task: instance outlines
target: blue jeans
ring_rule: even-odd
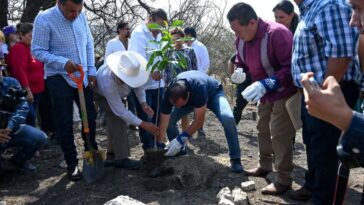
[[[156,122],[157,110],[158,93],[158,89],[154,89],[150,90],[146,90],[146,103],[153,109],[154,113],[155,113],[153,117],[151,118],[145,113],[144,112],[140,105],[140,103],[135,103],[136,107],[137,115],[142,121],[150,122],[154,124]],[[150,133],[143,129],[139,129],[139,134],[141,141],[143,145],[142,146],[143,150],[146,150],[154,147],[154,136]],[[159,88],[159,104],[161,105],[163,97],[163,92],[164,88]],[[135,96],[135,102],[139,102],[136,98]],[[160,107],[158,111],[158,117],[160,112],[160,111]],[[159,116],[158,118],[158,123],[159,121]]]
[[[20,147],[20,149],[11,159],[12,162],[16,165],[20,167],[22,167],[25,163],[27,161],[31,159],[36,151],[40,148],[47,142],[47,138],[46,134],[42,131],[38,129],[28,125],[24,124],[22,124],[17,131],[11,133],[10,135],[11,139],[8,143],[0,144],[0,155],[6,149],[12,147]]]
[[[302,128],[302,133],[303,141],[306,146],[306,148],[308,171],[305,176],[305,182],[304,187],[313,192],[312,199],[315,204],[332,204],[334,195],[338,165],[338,157],[336,152],[336,148],[341,132],[340,130],[331,124],[309,115],[305,106],[304,97],[302,98],[301,117],[303,123]],[[351,83],[341,83],[341,88],[345,97],[346,101],[352,109],[358,97],[359,92],[356,84],[353,82]]]
[[[29,125],[34,127],[35,125],[37,112],[37,108],[40,100],[41,94],[40,93],[36,94],[33,94],[34,100],[33,104],[28,102],[29,110],[26,120],[26,123]]]
[[[57,139],[59,139],[61,143],[61,146],[67,166],[69,170],[73,170],[78,164],[77,153],[74,141],[73,126],[73,102],[74,100],[80,109],[80,103],[78,95],[78,89],[71,87],[61,75],[55,75],[53,76],[47,77],[47,81],[46,81],[49,91],[52,103],[52,108],[54,112]],[[96,113],[95,108],[93,102],[93,94],[90,88],[86,87],[84,90],[85,100],[89,127],[90,131],[88,135],[90,142],[91,146],[98,150],[97,145],[95,140],[96,118]],[[87,143],[86,135],[82,132],[82,137],[84,141],[84,146],[85,150],[89,150]]]
[[[224,129],[226,139],[228,144],[229,150],[229,155],[231,159],[241,159],[240,147],[238,139],[237,130],[234,117],[229,104],[226,98],[222,89],[220,89],[217,94],[208,100],[207,107],[209,109],[214,113],[221,123]],[[194,111],[194,107],[190,106],[186,106],[188,107],[178,108],[174,107],[171,112],[169,124],[167,129],[167,133],[169,141],[171,141],[180,133],[177,126],[177,122],[184,116]]]

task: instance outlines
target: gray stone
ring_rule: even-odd
[[[224,198],[222,198],[218,203],[218,205],[234,205],[234,204],[231,200]]]
[[[118,196],[118,197],[111,200],[105,203],[104,205],[145,205],[145,204],[135,199],[128,197],[130,196],[126,196],[120,195],[122,196]]]
[[[228,200],[233,201],[233,195],[232,197],[231,192],[229,188],[230,187],[223,187],[225,188],[221,189],[217,195],[217,200],[220,204],[220,201],[224,198]]]
[[[232,195],[234,199],[233,200],[234,204],[237,205],[249,205],[249,202],[247,194],[244,191],[240,190],[242,189],[237,187],[232,191]]]
[[[252,191],[256,189],[255,184],[255,182],[253,181],[245,181],[247,182],[242,182],[241,185],[242,190],[245,191]]]

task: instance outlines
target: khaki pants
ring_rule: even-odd
[[[258,117],[259,117],[257,125],[259,150],[259,166],[265,170],[272,170],[273,155],[274,156],[275,168],[278,174],[275,180],[277,182],[284,185],[291,185],[292,181],[291,172],[293,169],[292,159],[293,151],[293,138],[295,135],[295,129],[292,123],[285,106],[285,103],[288,98],[284,98],[273,103],[258,104]]]
[[[130,150],[128,138],[127,133],[127,124],[119,117],[114,114],[108,104],[106,98],[103,97],[97,94],[96,93],[94,98],[97,104],[105,111],[106,119],[106,125],[108,145],[107,149],[107,153],[114,153],[115,157],[114,159],[117,160],[128,158],[130,155]]]

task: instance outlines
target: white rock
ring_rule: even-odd
[[[249,205],[249,202],[247,194],[238,187],[237,187],[232,191],[232,195],[234,199],[233,201],[235,205]]]
[[[118,197],[111,200],[105,203],[104,205],[145,205],[145,204],[135,199],[128,197],[130,196],[126,196],[120,195],[122,196],[118,196]]]
[[[253,181],[245,181],[247,182],[242,182],[241,185],[242,190],[245,191],[252,191],[256,189],[255,184],[255,182]]]
[[[218,205],[234,205],[234,201],[233,203],[231,200],[224,198],[222,198],[218,203]]]
[[[223,198],[227,199],[231,201],[233,201],[233,196],[232,198],[231,192],[229,188],[230,187],[226,187],[222,189],[221,189],[219,193],[217,194],[217,198],[216,198],[219,203]]]

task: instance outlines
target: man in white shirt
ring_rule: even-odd
[[[148,18],[145,23],[142,23],[135,28],[132,32],[129,47],[129,51],[134,51],[140,54],[147,59],[149,59],[151,54],[149,51],[150,49],[157,48],[156,44],[150,41],[155,41],[160,39],[161,35],[159,30],[150,30],[147,28],[147,24],[152,23],[156,23],[164,27],[167,20],[167,15],[165,11],[161,9],[157,9],[151,11]],[[146,115],[142,110],[140,106],[136,102],[137,113],[139,118],[145,121],[156,123],[157,112],[159,113],[158,106],[158,101],[162,102],[164,82],[161,76],[158,72],[153,72],[153,80],[150,76],[147,82],[144,87],[146,94],[146,101],[148,105],[152,108],[155,114],[153,118]],[[139,133],[141,140],[143,149],[146,150],[154,147],[154,136],[140,128]]]
[[[197,39],[197,34],[195,28],[191,27],[188,27],[184,29],[184,30],[186,37],[192,37],[193,39],[189,41],[187,41],[187,45],[193,48],[194,51],[196,55],[197,61],[197,65],[198,71],[200,71],[207,74],[209,67],[210,63],[208,51],[205,45],[199,41]],[[204,136],[206,135],[203,129],[203,127],[201,127],[198,131],[198,136]]]
[[[195,52],[197,58],[198,70],[204,73],[207,73],[210,65],[210,63],[208,51],[205,45],[199,41],[197,40],[197,36],[195,28],[191,27],[188,27],[184,30],[186,37],[190,37],[194,38],[190,41],[187,41],[188,46],[192,47]]]
[[[108,41],[105,51],[105,55],[104,59],[106,59],[110,54],[115,52],[118,51],[124,51],[128,50],[128,46],[130,34],[130,28],[128,23],[121,21],[123,22],[119,22],[117,26],[117,36],[114,38]]]
[[[106,58],[106,63],[97,71],[96,76],[98,83],[95,96],[95,100],[106,113],[107,127],[108,148],[107,150],[108,154],[114,153],[114,160],[108,160],[105,166],[113,166],[117,168],[135,169],[139,167],[140,161],[129,159],[130,154],[130,150],[127,133],[127,125],[129,124],[137,126],[144,130],[153,134],[158,134],[159,130],[157,126],[150,122],[144,121],[140,119],[128,110],[121,101],[131,92],[132,88],[144,113],[150,117],[154,115],[153,111],[146,102],[146,98],[145,91],[142,86],[146,83],[149,77],[149,72],[145,70],[147,62],[145,58],[136,52],[126,51],[119,51],[111,54]]]

